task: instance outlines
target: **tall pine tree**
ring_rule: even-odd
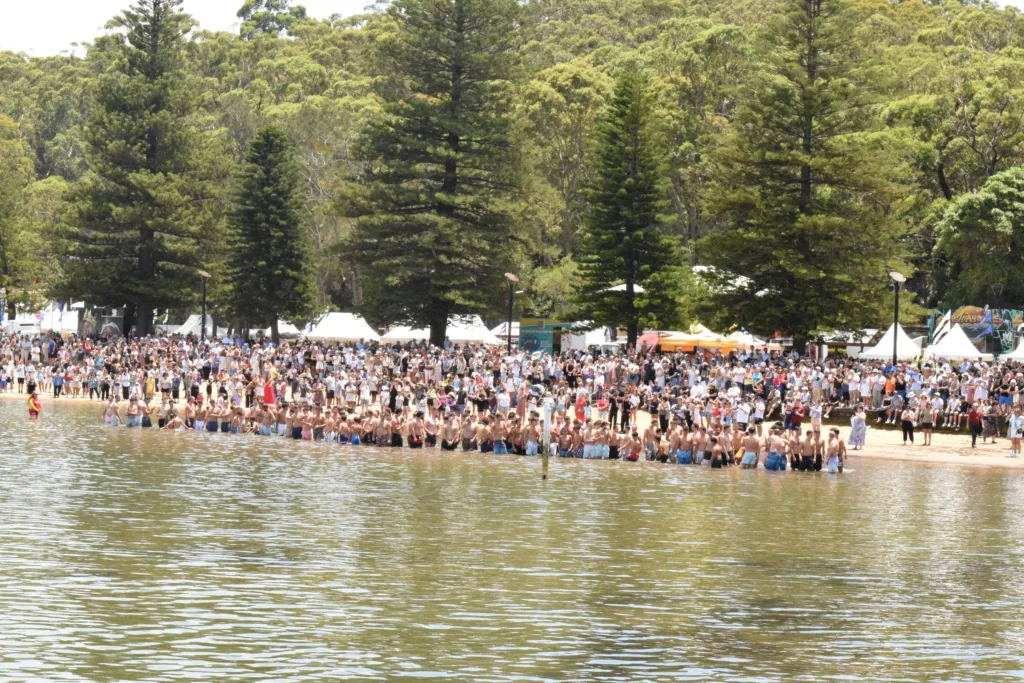
[[[314,276],[311,257],[301,219],[301,202],[298,194],[301,181],[286,134],[274,125],[260,130],[252,142],[240,178],[235,207],[231,214],[232,233],[229,272],[232,307],[238,317],[248,323],[271,328],[274,341],[279,342],[278,318],[303,319],[311,313],[314,305]]]
[[[184,39],[194,22],[179,10],[182,0],[137,0],[136,4],[111,21],[110,26],[124,30],[123,40],[111,69],[98,80],[92,117],[85,130],[89,171],[73,192],[69,256],[63,289],[94,304],[125,307],[125,332],[134,326],[140,336],[151,332],[154,309],[179,307],[195,300],[200,282],[199,269],[203,267],[218,225],[216,163],[227,156],[220,151],[217,136],[200,131],[196,123],[199,90],[182,67]]]
[[[514,187],[515,159],[510,144],[510,75],[515,53],[518,6],[516,0],[398,0],[387,10],[395,31],[379,40],[385,114],[371,130],[363,154],[375,166],[368,180],[368,202],[350,243],[349,255],[360,269],[365,294],[359,309],[369,320],[381,323],[399,322],[430,327],[431,343],[442,344],[449,315],[481,312],[499,306],[504,290],[504,276],[515,248],[507,204]]]
[[[745,91],[732,139],[724,144],[717,176],[720,182],[708,194],[708,203],[726,229],[703,240],[697,261],[713,267],[710,276],[713,293],[708,315],[723,314],[761,333],[783,332],[794,336],[800,346],[815,330],[856,329],[879,322],[889,313],[882,295],[888,280],[886,271],[903,268],[898,238],[905,232],[896,218],[904,191],[893,172],[900,167],[884,141],[869,135],[873,121],[868,94],[859,86],[850,49],[852,27],[841,0],[784,0],[774,21],[767,26],[762,47],[768,62]]]
[[[580,312],[599,326],[626,327],[629,346],[635,346],[640,326],[669,327],[679,323],[683,276],[676,242],[663,229],[671,221],[664,147],[651,123],[651,104],[645,77],[637,71],[629,70],[618,79],[612,103],[598,133],[596,181],[590,195],[590,211],[586,221],[579,272],[584,282],[579,299]]]

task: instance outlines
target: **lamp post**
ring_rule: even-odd
[[[512,346],[512,334],[511,330],[513,311],[515,289],[515,285],[519,282],[519,278],[514,274],[505,272],[505,276],[509,284],[508,313],[506,333],[507,331],[507,354],[511,356]]]
[[[888,274],[894,283],[895,293],[894,318],[893,333],[894,331],[893,344],[893,367],[897,367],[898,329],[899,331],[899,297],[901,285],[906,282],[906,277],[902,274],[896,271],[892,271]]]
[[[0,287],[0,323],[6,322],[7,306],[7,291],[5,287]]]
[[[994,308],[999,308],[1001,305],[1000,301],[1002,292],[1004,287],[1004,283],[1000,282],[995,282],[990,285],[991,290],[993,294],[993,299],[992,304]]]
[[[199,273],[202,278],[203,287],[202,290],[202,304],[201,327],[201,343],[205,342],[206,336],[207,299],[207,282],[211,275],[207,271],[200,270]]]

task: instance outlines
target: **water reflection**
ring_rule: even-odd
[[[551,481],[540,482],[538,463],[525,458],[382,451],[257,438],[110,430],[98,423],[98,408],[49,407],[43,425],[26,424],[20,403],[0,406],[0,679],[196,681],[376,679],[649,681],[991,680],[1021,677],[1022,540],[1016,514],[1024,500],[1024,479],[1012,472],[855,460],[849,475],[723,471],[623,463],[554,461]]]

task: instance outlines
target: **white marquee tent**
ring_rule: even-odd
[[[859,357],[866,359],[892,359],[894,349],[894,333],[896,338],[896,355],[899,360],[912,360],[920,354],[920,349],[909,337],[901,326],[896,326],[895,332],[892,324],[877,345],[860,353]]]
[[[501,339],[505,339],[507,335],[507,331],[506,322],[503,322],[491,330],[491,332]],[[514,339],[518,339],[520,330],[520,323],[513,320],[511,328],[511,335]]]
[[[190,335],[201,336],[201,314],[192,314],[183,325],[173,331],[172,333],[184,336]],[[207,315],[206,320],[206,338],[212,338],[215,333],[213,323],[212,316]]]
[[[1001,356],[1000,359],[1001,360],[1024,361],[1024,341],[1023,339],[1013,352]]]
[[[487,329],[479,316],[453,316],[449,319],[445,337],[454,343],[472,343],[492,345],[499,345],[503,343],[494,333]],[[389,343],[429,340],[430,333],[429,329],[415,329],[405,326],[400,326],[394,328],[380,338],[382,342]]]
[[[301,330],[291,323],[279,319],[278,324],[278,329],[279,335],[283,338],[297,338],[301,336],[302,332]],[[264,332],[265,337],[271,337],[272,331],[268,326]]]
[[[992,354],[984,354],[976,348],[960,325],[956,324],[944,335],[938,343],[928,347],[928,355],[936,359],[959,360],[973,360],[977,359],[989,360],[993,358]]]
[[[278,330],[281,338],[293,339],[302,336],[303,331],[298,328],[294,325],[286,321],[279,319],[278,324]],[[271,338],[272,332],[270,327],[263,329],[251,329],[249,333],[250,338]],[[307,331],[312,328],[307,326]]]
[[[305,335],[306,339],[317,341],[379,341],[380,337],[369,325],[361,315],[341,312],[332,312],[327,314]]]

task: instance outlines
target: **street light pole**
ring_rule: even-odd
[[[206,341],[206,328],[207,306],[207,282],[210,276],[208,272],[200,270],[199,273],[201,275],[203,283],[202,292],[202,304],[201,327],[201,343]]]
[[[1001,293],[1003,290],[1004,284],[1001,282],[995,282],[990,285],[993,295],[992,307],[997,309],[1001,307]]]
[[[899,322],[899,298],[901,285],[906,282],[906,277],[902,274],[896,271],[892,271],[888,274],[894,283],[895,291],[894,320],[893,329],[893,367],[896,368],[898,360],[897,358]]]
[[[512,348],[512,321],[515,289],[515,285],[519,282],[519,278],[515,275],[511,273],[504,273],[509,285],[509,292],[508,307],[507,326],[506,330],[507,334],[507,355],[511,356]]]

